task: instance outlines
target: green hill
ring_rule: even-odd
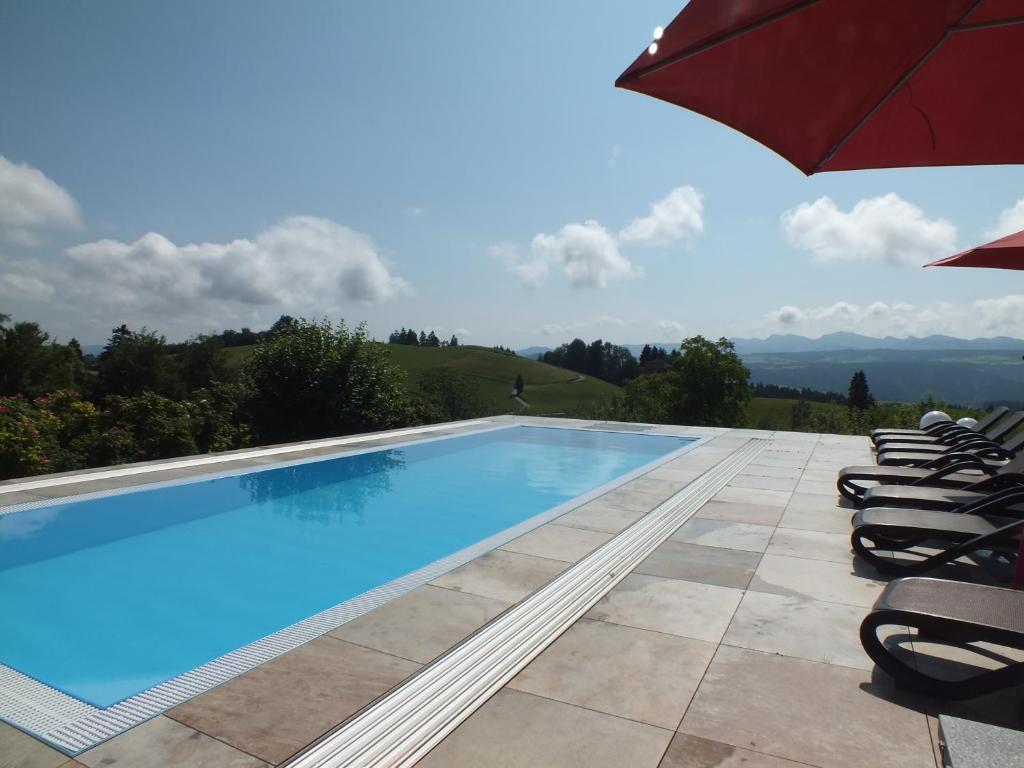
[[[471,376],[479,385],[481,398],[494,413],[526,413],[532,415],[563,413],[573,408],[607,399],[620,391],[618,387],[598,379],[583,377],[572,371],[521,357],[500,353],[484,347],[468,346],[432,348],[400,345],[388,345],[392,360],[403,368],[414,378],[419,372],[439,367],[449,367]],[[522,375],[525,386],[521,398],[530,405],[525,410],[510,396],[517,375]]]
[[[797,401],[793,399],[753,397],[746,408],[746,426],[753,428],[789,431],[793,429],[792,409]],[[833,412],[841,413],[845,412],[845,406],[829,403],[810,402],[809,405],[814,413]]]
[[[473,346],[445,347],[422,347],[388,344],[387,348],[393,361],[407,372],[412,380],[423,371],[441,367],[449,367],[472,377],[479,386],[480,395],[490,413],[523,413],[531,415],[558,414],[582,406],[606,400],[621,390],[617,386],[558,367],[513,355],[500,353],[488,348]],[[244,346],[225,349],[229,364],[238,368],[250,356],[253,347]],[[530,406],[524,409],[511,395],[516,376],[522,374],[525,386],[521,397]]]

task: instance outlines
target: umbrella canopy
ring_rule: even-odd
[[[924,265],[925,266],[975,267],[1024,270],[1024,230],[946,258]]]
[[[771,148],[807,174],[825,171],[889,167],[1023,163],[1024,149],[1024,0],[692,0],[652,45],[615,81],[617,86],[650,95],[721,121]]]

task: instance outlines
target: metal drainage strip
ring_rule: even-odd
[[[765,448],[769,441],[753,438],[650,513],[490,623],[287,764],[288,768],[341,768],[345,766],[409,766],[417,762],[596,603]]]

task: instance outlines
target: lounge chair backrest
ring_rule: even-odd
[[[1022,432],[1003,442],[1000,447],[1011,453],[1024,455],[1024,451],[1020,450],[1024,447],[1024,430]]]
[[[984,433],[1005,415],[1010,410],[1005,406],[998,406],[987,413],[977,424],[974,429],[980,433]]]
[[[996,425],[992,427],[985,433],[985,437],[995,442],[997,442],[1011,433],[1024,423],[1024,411],[1016,411],[1003,419]]]
[[[1024,452],[1018,452],[1016,456],[997,470],[997,474],[1010,473],[1024,473]],[[1011,448],[1007,450],[1015,451],[1017,449]]]

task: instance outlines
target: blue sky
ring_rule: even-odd
[[[922,262],[989,239],[999,231],[1024,228],[1024,168],[1000,167],[867,171],[806,177],[772,152],[716,122],[612,86],[615,78],[681,8],[678,2],[312,2],[38,2],[0,4],[0,312],[39,322],[58,337],[100,343],[121,322],[158,329],[174,339],[226,327],[265,327],[281,313],[363,320],[378,337],[399,326],[429,327],[482,344],[551,345],[579,336],[625,342],[675,340],[691,334],[753,336],[787,331],[814,336],[841,328],[873,334],[1024,335],[1024,296],[1018,273],[992,270],[920,270]]]

